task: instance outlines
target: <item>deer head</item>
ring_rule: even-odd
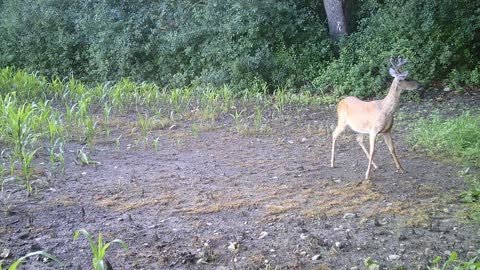
[[[396,83],[397,87],[403,90],[414,90],[418,89],[422,87],[422,85],[416,81],[412,80],[406,80],[407,74],[408,76],[408,71],[403,71],[402,73],[402,66],[408,62],[407,59],[401,59],[403,58],[399,57],[396,59],[392,57],[391,56],[390,61],[390,62],[392,66],[389,70],[390,75],[395,78],[393,83]]]

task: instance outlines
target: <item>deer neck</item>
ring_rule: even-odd
[[[393,116],[393,115],[397,110],[399,106],[401,90],[398,86],[398,83],[396,79],[392,82],[389,91],[387,95],[382,101],[382,107],[381,111],[387,115],[389,116]]]

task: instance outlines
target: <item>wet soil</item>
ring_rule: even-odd
[[[352,132],[345,132],[337,141],[336,168],[330,168],[331,132],[336,120],[333,106],[310,108],[291,108],[281,116],[273,112],[264,112],[266,129],[240,133],[230,116],[219,117],[214,124],[204,122],[178,121],[174,127],[152,130],[146,150],[138,132],[131,132],[135,114],[118,118],[112,132],[112,138],[122,135],[118,148],[113,139],[106,142],[99,137],[92,149],[76,141],[67,145],[66,174],[51,175],[47,156],[41,157],[45,162],[37,165],[35,194],[28,197],[26,191],[11,181],[6,183],[0,196],[3,210],[0,214],[0,250],[8,248],[11,254],[6,263],[31,251],[46,250],[67,264],[65,269],[91,269],[91,253],[87,241],[81,237],[73,242],[73,233],[82,227],[96,237],[99,231],[107,242],[119,237],[130,246],[127,252],[114,243],[107,252],[107,257],[114,269],[364,269],[365,258],[372,258],[386,270],[402,266],[408,269],[425,269],[436,256],[455,251],[462,257],[473,256],[480,246],[479,227],[461,217],[465,206],[458,201],[458,194],[466,188],[465,180],[458,174],[460,167],[434,160],[423,151],[406,143],[409,124],[421,115],[427,115],[436,110],[446,114],[457,114],[463,110],[477,109],[480,102],[479,95],[453,96],[439,95],[416,101],[405,101],[401,106],[393,132],[399,158],[407,172],[398,173],[382,139],[378,139],[375,159],[380,168],[373,171],[371,181],[362,181],[368,163]],[[75,162],[75,152],[83,147],[92,160],[99,161],[101,165],[81,165]],[[54,263],[30,259],[23,269],[59,269]],[[150,143],[158,137],[158,152]]]

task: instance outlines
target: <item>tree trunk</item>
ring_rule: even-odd
[[[345,0],[323,0],[328,22],[330,35],[334,40],[338,40],[339,37],[347,34],[347,24],[344,10],[343,1]]]

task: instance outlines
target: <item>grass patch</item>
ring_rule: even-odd
[[[476,168],[480,168],[480,116],[472,114],[471,112],[466,112],[459,116],[447,119],[442,119],[438,114],[428,118],[421,119],[414,125],[409,137],[410,142],[414,145],[424,148],[428,154],[443,161],[457,163],[466,169],[461,173],[469,185],[469,189],[460,194],[461,201],[470,205],[466,215],[467,219],[480,223],[480,182],[478,172],[470,173],[470,167]]]
[[[415,146],[419,146],[426,150],[432,156],[439,157],[443,160],[448,161],[467,166],[471,166],[480,167],[480,116],[471,114],[469,111],[457,117],[446,119],[442,119],[438,114],[428,118],[421,119],[414,125],[409,137],[410,142]]]

